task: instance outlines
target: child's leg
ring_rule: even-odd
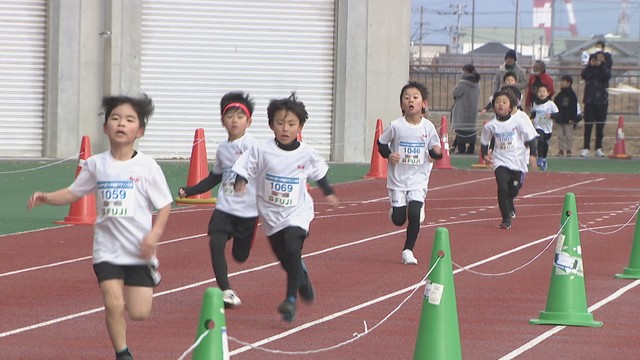
[[[151,313],[153,301],[153,288],[149,287],[135,286],[125,286],[124,291],[125,304],[126,310],[132,320],[139,321],[147,320]]]
[[[413,250],[415,245],[420,228],[420,213],[423,206],[423,202],[411,200],[408,205],[408,211],[407,215],[408,219],[408,223],[404,248],[405,249]]]
[[[510,194],[509,188],[509,183],[511,180],[511,172],[507,167],[500,166],[495,170],[495,174],[497,185],[498,191],[497,189],[498,202],[500,210],[501,215],[503,222],[510,221],[510,214],[512,203],[512,198]]]
[[[288,227],[268,237],[271,247],[287,274],[287,282],[286,299],[291,299],[295,302],[296,299],[302,271],[301,252],[304,241],[308,233],[304,229],[297,227]]]
[[[124,289],[124,282],[120,279],[113,279],[100,282],[99,286],[103,297],[103,301],[105,308],[105,320],[108,333],[113,346],[116,352],[127,348],[126,335],[125,306]]]
[[[254,241],[258,222],[258,217],[250,218],[240,218],[238,217],[234,223],[235,226],[233,238],[232,254],[235,260],[242,263],[248,259],[253,242]]]
[[[402,226],[406,222],[407,218],[407,206],[406,191],[388,190],[388,193],[392,208],[390,216],[392,223],[397,226]]]
[[[219,287],[223,291],[229,289],[230,287],[228,279],[228,268],[226,260],[225,251],[226,244],[231,236],[233,228],[232,226],[233,222],[231,215],[219,210],[214,210],[208,226],[208,233],[210,237],[209,245],[211,262],[214,274]]]

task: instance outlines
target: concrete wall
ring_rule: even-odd
[[[336,76],[333,156],[332,160],[342,162],[370,162],[377,119],[382,119],[385,125],[402,114],[399,105],[400,90],[409,78],[410,32],[411,0],[388,1],[380,0],[353,0],[351,1],[338,1],[337,11]]]
[[[61,158],[72,156],[78,152],[82,135],[91,136],[93,154],[108,149],[108,143],[102,132],[101,99],[104,95],[126,94],[135,95],[140,92],[141,34],[142,0],[59,0],[50,2],[48,12],[49,19],[45,134],[45,157]],[[408,79],[411,0],[336,0],[336,63],[332,161],[369,162],[371,156],[376,120],[382,117],[386,124],[400,115],[399,92]]]

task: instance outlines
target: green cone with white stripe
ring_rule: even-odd
[[[459,327],[453,275],[452,262],[449,239],[449,234],[447,228],[437,228],[432,253],[429,269],[433,269],[427,278],[420,321],[413,360],[438,359],[456,360],[462,358]]]

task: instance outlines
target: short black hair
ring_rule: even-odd
[[[492,102],[492,108],[493,106],[494,108],[496,99],[500,96],[506,96],[509,100],[511,109],[515,108],[517,105],[517,100],[512,92],[505,89],[503,89],[493,94]]]
[[[502,80],[503,82],[505,81],[507,77],[512,77],[517,80],[517,75],[516,73],[511,71],[507,71],[503,76]]]
[[[123,104],[130,104],[138,116],[140,128],[144,129],[150,116],[152,115],[155,109],[154,103],[150,97],[143,92],[139,97],[122,96],[105,96],[102,100],[102,106],[104,113],[104,123],[106,123],[114,109]]]
[[[252,116],[254,109],[254,104],[253,99],[250,98],[249,94],[241,92],[228,92],[221,98],[220,103],[220,109],[221,115],[224,115],[225,110],[236,108],[242,108],[237,106],[229,106],[229,104],[237,103],[241,104],[245,106],[249,112],[248,117]]]
[[[562,80],[569,82],[570,86],[573,82],[573,78],[569,75],[564,75],[561,77],[561,81],[564,81]]]
[[[287,112],[291,112],[298,117],[301,125],[304,125],[308,118],[308,114],[305,107],[304,103],[298,100],[295,92],[292,92],[290,96],[286,98],[278,99],[272,99],[269,104],[267,108],[268,123],[270,127],[272,126],[274,121],[275,113],[281,110],[285,110]]]
[[[421,94],[423,100],[428,100],[429,93],[427,87],[421,83],[420,83],[416,81],[408,81],[406,85],[403,86],[400,93],[400,102],[402,102],[402,98],[404,93],[407,89],[414,88],[418,90]]]

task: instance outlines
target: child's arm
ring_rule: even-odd
[[[190,187],[186,186],[184,187],[180,187],[178,193],[179,197],[183,198],[183,197],[201,194],[210,190],[221,182],[222,178],[222,174],[215,174],[211,171],[208,176],[195,185]]]
[[[338,207],[339,201],[328,181],[326,174],[324,177],[316,181],[316,184],[322,189],[325,196],[330,205],[334,208]]]
[[[149,260],[156,252],[156,248],[159,241],[163,233],[169,218],[171,206],[170,204],[157,211],[157,214],[151,230],[144,238],[141,244],[141,258]]]
[[[72,193],[68,188],[64,188],[56,191],[48,193],[42,192],[36,192],[30,197],[28,201],[27,206],[29,210],[36,206],[45,204],[50,205],[64,205],[69,204],[81,198],[81,196],[78,196]]]

